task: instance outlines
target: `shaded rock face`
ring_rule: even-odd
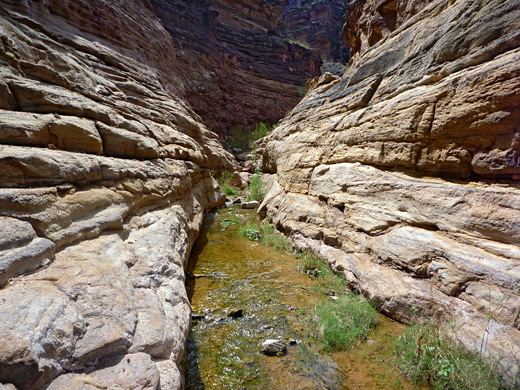
[[[85,389],[90,388],[177,389],[182,387],[182,364],[191,311],[184,285],[184,265],[200,228],[204,211],[223,202],[222,196],[208,170],[234,169],[235,163],[184,100],[184,89],[170,35],[166,32],[147,1],[79,1],[53,0],[49,1],[3,1],[0,10],[0,282],[0,383],[15,385],[19,389]]]
[[[276,122],[300,101],[306,80],[319,74],[321,62],[319,56],[307,48],[283,38],[279,33],[282,26],[281,17],[286,1],[280,0],[230,1],[218,0],[191,1],[183,0],[152,0],[153,8],[170,34],[177,48],[176,57],[183,70],[181,74],[186,86],[186,93],[188,100],[197,113],[201,116],[208,127],[223,136],[229,136],[232,128],[240,125],[253,130],[258,121]]]
[[[351,286],[370,296],[384,313],[405,323],[434,318],[451,323],[456,334],[470,347],[500,356],[517,368],[520,357],[520,189],[518,185],[520,174],[520,12],[517,1],[495,0],[450,0],[385,2],[368,0],[351,2],[357,13],[349,16],[349,33],[360,38],[360,42],[349,40],[356,57],[343,78],[326,75],[312,81],[308,95],[261,145],[263,171],[272,174],[269,193],[260,208],[282,229],[291,234],[299,246],[310,246],[346,277]],[[396,10],[394,24],[372,41],[369,37],[392,7]],[[357,31],[351,20],[361,24]]]
[[[343,0],[302,0],[298,1],[291,1],[284,11],[283,21],[286,33],[299,41],[306,43],[319,54],[321,59],[325,62],[347,63],[349,59],[349,48],[342,36],[342,27],[344,23],[344,17],[346,9],[346,2]]]

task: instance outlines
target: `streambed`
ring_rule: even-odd
[[[316,341],[309,335],[307,319],[313,308],[323,298],[316,288],[316,280],[299,271],[298,258],[237,236],[239,225],[254,217],[254,211],[231,208],[223,208],[207,216],[200,236],[191,254],[187,277],[187,287],[193,310],[192,328],[187,347],[186,390],[253,389],[319,389],[342,390],[367,389],[413,389],[392,363],[392,344],[404,326],[380,315],[378,326],[365,341],[345,352],[326,353],[321,351]],[[287,342],[288,347],[286,356],[266,356],[260,353],[263,340],[280,337]]]

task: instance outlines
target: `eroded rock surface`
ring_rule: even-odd
[[[501,0],[370,1],[350,1],[347,28],[347,35],[355,57],[344,78],[325,75],[310,82],[308,95],[261,145],[264,172],[271,173],[270,190],[261,207],[281,229],[290,234],[301,247],[310,246],[346,277],[351,286],[370,296],[385,314],[404,322],[437,319],[451,323],[457,335],[469,346],[504,358],[503,362],[517,367],[520,360],[520,186],[520,148],[520,8],[517,1]]]
[[[234,169],[235,163],[186,102],[172,41],[147,1],[78,1],[56,0],[43,2],[3,1],[0,10],[0,336],[0,387],[24,389],[178,389],[183,386],[182,369],[191,310],[184,286],[184,266],[206,210],[224,202],[209,170]]]
[[[197,1],[175,0],[152,0],[153,8],[170,34],[177,48],[176,56],[183,69],[182,76],[186,86],[187,100],[210,128],[221,135],[229,136],[233,127],[240,126],[253,130],[258,122],[276,122],[287,114],[301,99],[307,79],[320,74],[321,61],[318,54],[288,37],[283,29],[281,17],[288,0],[201,0]]]

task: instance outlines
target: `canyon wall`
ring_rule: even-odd
[[[204,0],[193,2],[182,0],[152,0],[153,8],[170,34],[177,48],[176,57],[182,69],[181,76],[186,86],[187,99],[209,128],[222,136],[230,136],[232,128],[240,126],[253,130],[259,121],[276,122],[287,114],[301,99],[307,79],[320,74],[321,60],[316,53],[282,35],[281,17],[286,0],[260,0],[248,1]]]
[[[270,190],[260,208],[279,228],[292,236],[299,247],[311,247],[347,278],[351,287],[369,296],[383,313],[403,322],[426,320],[443,321],[471,348],[505,358],[501,362],[518,367],[520,359],[520,38],[520,4],[514,0],[395,0],[385,1],[359,0],[349,2],[346,34],[354,56],[350,67],[342,79],[326,74],[310,82],[308,95],[260,146],[263,172],[271,173]]]
[[[301,0],[299,1],[291,1],[289,5],[284,10],[283,22],[285,32],[290,36],[299,41],[307,44],[320,55],[320,58],[325,62],[347,63],[349,59],[349,48],[341,33],[344,22],[343,18],[346,10],[346,0]]]
[[[184,88],[172,40],[155,15],[149,0],[61,0],[33,1],[3,0],[0,9],[0,335],[0,384],[13,384],[19,389],[178,389],[182,387],[182,364],[191,311],[184,285],[184,266],[206,210],[222,203],[223,197],[208,171],[234,168],[235,162],[184,100]]]

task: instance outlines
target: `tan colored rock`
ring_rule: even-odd
[[[3,234],[0,238],[0,285],[4,284],[11,278],[36,269],[52,260],[55,252],[55,244],[51,241],[47,239],[37,237],[35,232],[30,223],[11,218],[0,217],[0,230]]]
[[[184,284],[184,269],[188,254],[201,228],[204,211],[224,203],[224,197],[209,170],[236,170],[237,164],[187,104],[171,38],[149,7],[136,0],[121,3],[102,0],[80,1],[59,0],[48,2],[4,2],[0,8],[0,235],[0,340],[0,383],[13,383],[19,390],[95,388],[144,389],[182,389],[183,381],[181,371],[191,312]]]
[[[520,126],[520,10],[515,2],[496,0],[374,1],[351,1],[346,33],[355,57],[344,76],[337,80],[324,78],[313,81],[308,94],[292,112],[258,147],[263,170],[273,174],[274,181],[259,210],[293,238],[299,247],[310,247],[345,276],[349,284],[372,298],[383,313],[405,322],[433,319],[456,322],[456,335],[473,349],[504,358],[505,366],[517,367],[520,360],[520,333],[518,288],[520,281],[520,194],[517,182],[520,165],[518,133]]]
[[[8,288],[0,291],[0,307],[2,314],[0,322],[0,331],[4,341],[0,347],[0,383],[13,383],[20,389],[38,388],[48,382],[54,376],[62,372],[64,367],[68,366],[72,360],[76,343],[83,335],[87,326],[85,319],[80,314],[77,305],[50,282],[43,280],[16,283]]]
[[[87,374],[66,374],[59,377],[50,384],[48,389],[53,390],[80,389],[90,390],[105,389],[140,390],[157,390],[159,387],[159,372],[156,365],[151,359],[149,355],[142,353],[137,354],[117,355],[112,358],[105,361],[102,368]]]

